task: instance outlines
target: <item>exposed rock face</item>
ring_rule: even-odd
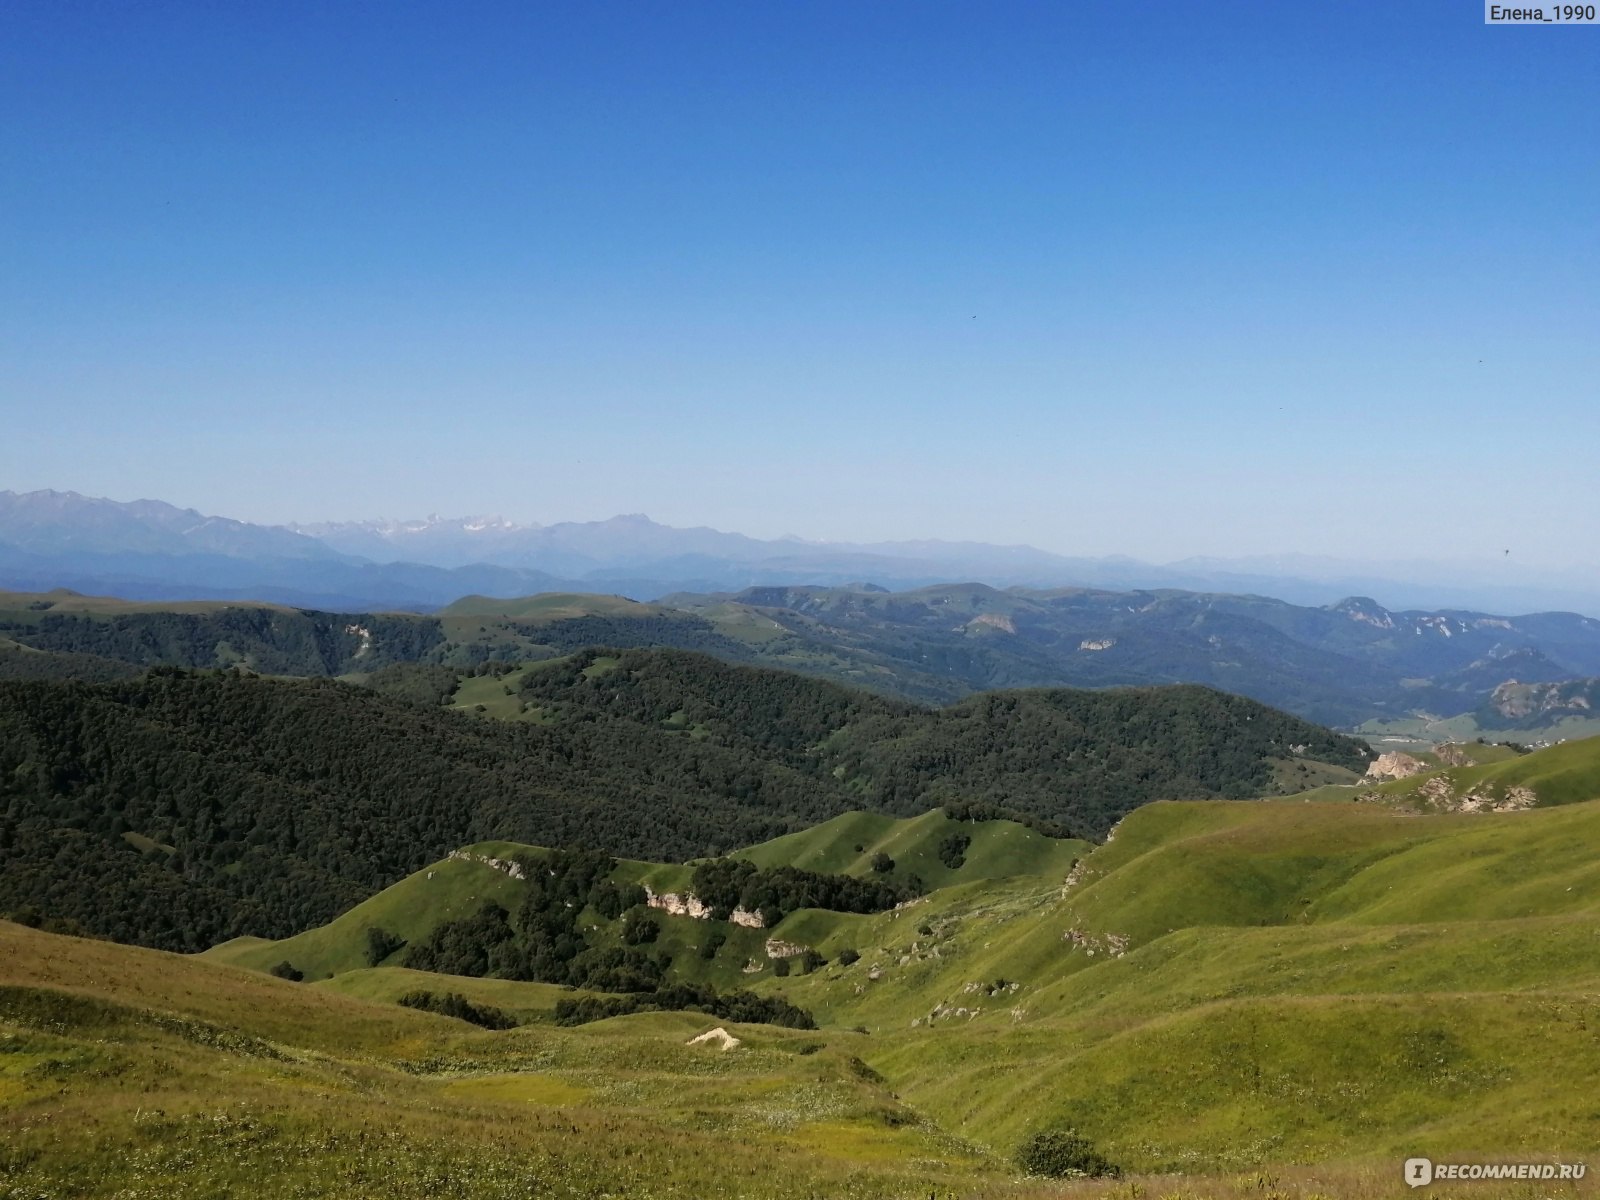
[[[1128,935],[1109,933],[1102,936],[1087,933],[1074,929],[1068,929],[1063,934],[1063,940],[1075,947],[1084,950],[1088,956],[1103,954],[1109,957],[1120,958],[1127,952],[1130,941]]]
[[[807,948],[803,946],[776,938],[769,938],[765,944],[765,951],[768,958],[773,959],[796,957],[805,953]]]
[[[1400,752],[1388,752],[1379,755],[1367,768],[1366,778],[1375,781],[1404,778],[1418,774],[1429,769],[1422,761],[1410,755]]]
[[[994,628],[1009,634],[1015,634],[1016,630],[1012,620],[1008,615],[993,613],[985,613],[976,617],[964,627],[969,630],[986,627]]]
[[[526,879],[522,866],[514,861],[497,859],[486,855],[476,854],[460,849],[449,853],[448,858],[477,863],[501,871],[517,881]]]
[[[711,907],[690,893],[656,893],[647,884],[643,884],[647,906],[661,910],[671,915],[685,916],[699,920],[713,919]],[[735,908],[729,916],[730,923],[749,928],[765,928],[765,922],[759,913]]]
[[[1446,766],[1451,767],[1471,765],[1472,760],[1463,747],[1455,744],[1446,744],[1436,747],[1435,752],[1441,762]]]
[[[741,1040],[728,1033],[723,1027],[717,1027],[688,1040],[687,1045],[715,1044],[723,1051],[731,1050],[741,1045]]]
[[[665,893],[656,893],[646,884],[643,886],[646,894],[648,907],[659,909],[671,915],[686,916],[697,920],[711,919],[711,908],[691,894]]]
[[[1418,788],[1418,794],[1432,809],[1468,813],[1521,811],[1534,807],[1538,799],[1535,791],[1529,787],[1512,785],[1502,795],[1496,796],[1489,790],[1457,793],[1448,778],[1441,775],[1424,781]]]

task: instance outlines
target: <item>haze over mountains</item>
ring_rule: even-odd
[[[1564,573],[1523,569],[1505,552],[1503,569],[1429,563],[1358,563],[1301,555],[1232,559],[1196,558],[1160,565],[1124,558],[1067,557],[1027,546],[926,540],[865,543],[807,541],[797,537],[764,540],[708,528],[674,528],[635,513],[598,521],[533,525],[482,517],[269,526],[210,516],[155,500],[123,502],[46,489],[28,493],[0,492],[0,586],[30,591],[65,587],[141,599],[256,599],[329,609],[434,609],[471,593],[508,597],[547,591],[603,592],[646,601],[671,593],[733,591],[752,586],[831,585],[865,582],[898,590],[951,581],[1048,588],[1074,586],[1118,590],[1166,588],[1266,595],[1299,604],[1328,605],[1351,595],[1374,596],[1392,608],[1467,608],[1489,612],[1570,611],[1600,614],[1600,576],[1577,569]]]

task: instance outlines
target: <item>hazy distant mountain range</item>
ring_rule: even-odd
[[[145,599],[248,598],[330,609],[434,609],[467,594],[514,596],[559,590],[612,593],[646,601],[673,592],[719,592],[758,586],[837,585],[860,582],[898,589],[956,581],[1045,588],[1075,586],[1120,590],[1161,588],[1268,595],[1298,604],[1326,604],[1350,595],[1375,595],[1392,607],[1600,613],[1600,575],[1453,570],[1424,562],[1383,567],[1302,556],[1238,559],[1192,559],[1160,566],[1120,557],[1071,558],[1028,547],[928,540],[863,544],[761,539],[706,528],[676,529],[635,514],[598,521],[523,526],[497,517],[323,523],[299,526],[266,526],[212,516],[153,500],[120,502],[49,490],[28,493],[0,492],[0,587],[46,590],[60,586]]]
[[[50,669],[111,672],[104,662],[205,666],[237,661],[271,674],[341,673],[392,661],[469,667],[597,645],[671,646],[831,677],[920,700],[942,702],[988,688],[1199,683],[1242,694],[1331,725],[1475,713],[1479,729],[1589,717],[1600,669],[1600,620],[1569,611],[1500,617],[1487,605],[1402,606],[1364,597],[1407,592],[1401,584],[1342,592],[1361,579],[1239,574],[1230,562],[1154,566],[1125,559],[1070,559],[1034,549],[932,541],[862,545],[760,539],[703,528],[677,530],[635,515],[594,522],[523,527],[497,518],[332,524],[293,528],[250,524],[149,501],[126,503],[49,491],[0,494],[0,587],[36,594],[59,588],[142,601],[210,600],[267,602],[318,612],[312,631],[259,633],[237,610],[217,627],[176,630],[167,619],[123,613],[108,628],[69,618],[63,600],[23,603],[0,640],[97,661],[49,664]],[[440,614],[438,620],[371,618],[399,610]],[[1296,559],[1310,573],[1332,574],[1328,563]],[[10,666],[44,670],[37,658]]]

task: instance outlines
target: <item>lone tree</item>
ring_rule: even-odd
[[[406,940],[388,931],[376,926],[369,926],[366,931],[366,939],[367,943],[366,958],[369,966],[375,967],[407,944]]]

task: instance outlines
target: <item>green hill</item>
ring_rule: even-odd
[[[540,1024],[494,1034],[455,1020],[167,953],[50,935],[0,923],[0,1193],[17,1196],[347,1196],[496,1198],[743,1194],[785,1200],[824,1195],[899,1196],[922,1190],[1011,1192],[1005,1170],[909,1111],[853,1054],[864,1039],[731,1024],[742,1044],[736,1052],[686,1043],[713,1024],[696,1014],[654,1013],[571,1031]],[[359,971],[356,990],[373,986],[373,973]]]
[[[762,866],[790,865],[813,871],[867,876],[873,873],[872,860],[876,854],[887,854],[899,869],[915,874],[933,888],[961,882],[1021,875],[1064,876],[1093,846],[1084,840],[1050,838],[1014,821],[992,820],[975,822],[954,820],[939,808],[915,818],[898,819],[870,812],[849,812],[812,828],[740,851],[738,855]],[[941,846],[953,838],[969,840],[961,852],[961,864],[954,868],[941,855]]]

